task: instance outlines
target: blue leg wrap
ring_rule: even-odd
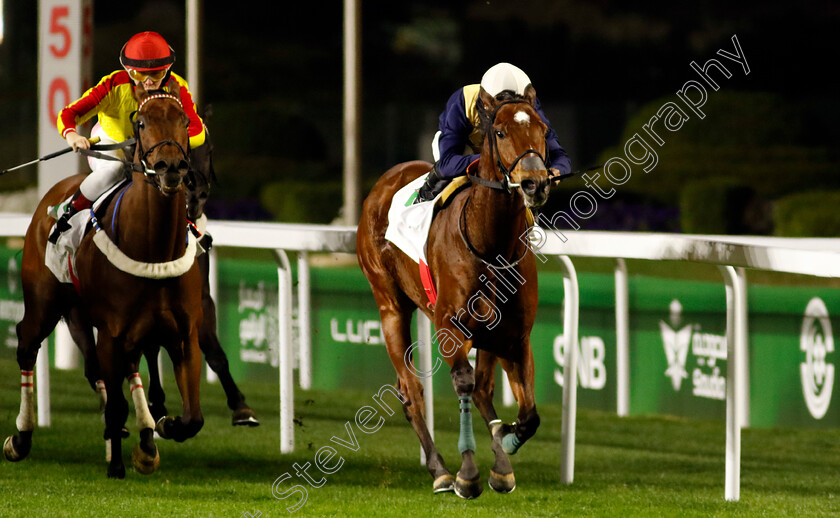
[[[503,449],[506,453],[511,455],[517,452],[522,443],[515,433],[511,433],[504,436],[502,440],[502,445]]]
[[[460,432],[458,444],[459,451],[462,453],[468,450],[476,451],[476,444],[473,429],[471,410],[472,400],[472,396],[459,396],[460,405]]]

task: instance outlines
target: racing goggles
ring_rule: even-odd
[[[167,68],[158,70],[148,71],[141,71],[130,68],[126,69],[131,79],[142,83],[148,79],[150,79],[155,82],[161,81],[165,76],[169,70],[169,66]]]

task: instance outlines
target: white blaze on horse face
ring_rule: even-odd
[[[526,112],[522,111],[518,111],[514,116],[514,121],[518,123],[526,126],[530,126],[530,116]]]

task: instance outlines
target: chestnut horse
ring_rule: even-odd
[[[453,490],[462,498],[475,498],[481,494],[480,474],[473,459],[476,446],[472,428],[471,406],[473,400],[488,426],[495,460],[489,479],[490,487],[505,494],[516,487],[509,456],[534,434],[539,424],[534,397],[534,364],[529,336],[534,322],[537,303],[537,274],[535,261],[524,239],[528,232],[527,209],[545,204],[549,190],[548,172],[544,162],[546,126],[534,110],[535,91],[530,85],[523,96],[501,101],[481,91],[483,146],[476,176],[470,176],[473,185],[457,194],[434,218],[426,246],[428,262],[439,295],[433,308],[429,307],[416,263],[384,238],[393,193],[432,168],[428,162],[408,162],[393,167],[380,178],[365,201],[357,236],[357,256],[378,304],[387,350],[398,375],[398,384],[404,400],[404,413],[420,439],[435,492]],[[460,404],[460,430],[459,447],[463,459],[456,478],[450,474],[427,429],[420,376],[429,376],[413,367],[410,322],[415,307],[420,309],[434,322],[439,352],[445,357]],[[504,367],[519,406],[517,423],[504,424],[498,419],[493,403],[495,363],[499,362]],[[467,357],[472,346],[478,350],[475,371]]]
[[[155,422],[151,418],[137,370],[143,350],[150,344],[164,344],[173,361],[177,383],[183,402],[183,416],[167,419],[156,426],[159,433],[179,441],[194,436],[204,424],[199,401],[201,366],[198,333],[202,320],[201,275],[194,257],[194,243],[188,239],[184,178],[189,169],[187,119],[178,96],[160,91],[146,92],[139,84],[134,91],[139,106],[134,119],[136,146],[133,180],[116,203],[109,205],[97,229],[84,237],[76,253],[77,286],[60,283],[45,265],[45,245],[53,221],[46,208],[62,202],[76,191],[84,175],[77,175],[58,182],[41,200],[25,237],[21,271],[25,310],[23,319],[17,326],[18,343],[17,354],[22,376],[21,409],[16,422],[19,434],[6,439],[3,452],[8,460],[22,460],[30,451],[35,422],[32,397],[32,372],[41,342],[51,333],[62,315],[89,323],[99,329],[95,353],[109,398],[105,406],[106,434],[111,440],[112,453],[106,474],[111,478],[124,478],[125,470],[121,453],[121,431],[129,413],[122,389],[123,380],[128,378],[140,428],[140,442],[131,454],[134,466],[141,473],[152,473],[159,464],[159,454],[154,442]]]

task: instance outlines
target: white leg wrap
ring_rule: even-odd
[[[155,424],[149,409],[144,390],[139,373],[134,373],[129,378],[129,385],[136,412],[137,427],[140,430],[147,428],[155,429]]]
[[[35,427],[36,421],[33,394],[33,385],[34,375],[33,371],[21,371],[21,400],[20,411],[16,421],[18,431],[33,431]]]

